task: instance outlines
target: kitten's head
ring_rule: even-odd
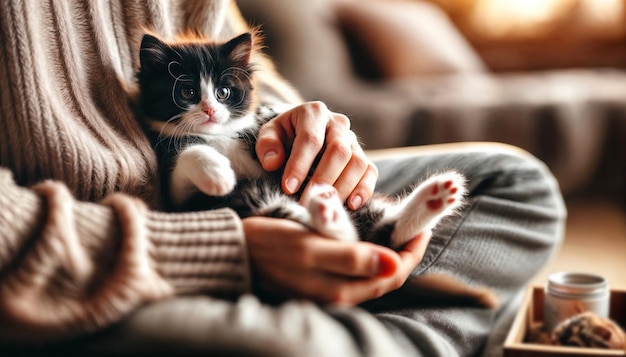
[[[224,43],[196,40],[167,43],[150,34],[144,35],[141,45],[140,56],[140,69],[137,75],[140,92],[140,103],[143,114],[152,128],[167,136],[182,136],[190,133],[201,134],[226,134],[235,122],[248,114],[253,104],[253,90],[251,57],[253,49],[254,33],[245,33]]]

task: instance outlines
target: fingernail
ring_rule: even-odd
[[[299,183],[297,179],[293,178],[289,178],[286,182],[286,186],[289,191],[289,193],[293,193],[295,192],[297,188]]]
[[[265,154],[263,158],[263,162],[266,163],[270,160],[278,156],[278,153],[272,149]]]
[[[377,275],[385,277],[388,277],[394,274],[397,269],[397,265],[395,261],[388,255],[379,253],[376,254],[378,263],[378,270]]]
[[[362,205],[363,201],[362,197],[360,195],[356,195],[351,198],[350,202],[352,209],[356,210],[357,209]]]

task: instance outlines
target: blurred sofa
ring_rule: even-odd
[[[352,126],[368,149],[466,141],[495,141],[513,144],[529,151],[546,162],[555,174],[566,196],[594,195],[623,204],[626,198],[626,71],[613,68],[580,68],[492,73],[437,6],[417,1],[287,0],[237,0],[242,12],[252,24],[260,25],[266,37],[266,50],[280,70],[308,100],[321,99],[334,110],[348,115],[352,120]]]

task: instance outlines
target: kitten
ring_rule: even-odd
[[[432,177],[405,198],[395,202],[385,197],[377,196],[362,208],[351,214],[359,226],[350,223],[351,218],[339,200],[335,189],[329,185],[315,185],[302,200],[303,204],[281,192],[279,182],[274,175],[265,173],[255,156],[254,141],[260,125],[273,116],[254,111],[252,54],[253,50],[253,34],[245,33],[223,44],[205,43],[188,43],[169,45],[148,34],[142,41],[140,57],[141,68],[138,74],[141,109],[156,137],[155,147],[165,166],[163,171],[171,207],[177,209],[204,209],[225,206],[232,206],[244,217],[251,215],[277,216],[296,220],[326,236],[347,240],[372,239],[372,233],[394,224],[391,246],[399,247],[423,231],[432,228],[441,217],[449,214],[462,203],[464,184],[461,175],[451,172]]]
[[[346,240],[367,240],[398,249],[422,232],[430,230],[444,217],[451,214],[462,205],[465,188],[464,178],[456,172],[445,172],[429,178],[406,195],[394,199],[377,194],[358,210],[348,211],[340,200],[334,187],[330,185],[315,185],[301,198],[302,192],[290,197],[283,193],[280,184],[281,172],[268,173],[263,170],[256,156],[254,148],[257,134],[261,125],[276,116],[269,107],[257,106],[254,88],[254,60],[258,39],[256,33],[245,33],[224,43],[199,40],[167,43],[149,34],[144,35],[141,45],[138,78],[140,112],[159,160],[164,198],[167,208],[175,210],[200,210],[231,207],[243,218],[254,215],[292,219],[327,237]],[[485,299],[482,289],[480,299],[484,305],[492,305],[493,299]]]

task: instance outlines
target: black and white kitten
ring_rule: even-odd
[[[142,40],[140,54],[140,69],[137,75],[139,87],[139,106],[159,160],[165,199],[168,208],[178,210],[193,210],[232,207],[242,218],[253,215],[292,219],[327,237],[345,240],[365,240],[399,248],[422,232],[432,229],[442,218],[454,212],[462,203],[465,191],[464,178],[456,172],[446,172],[430,177],[403,197],[393,198],[376,195],[358,210],[348,211],[340,200],[334,187],[329,185],[314,185],[299,202],[300,194],[289,196],[283,193],[280,184],[280,173],[266,173],[256,158],[254,147],[259,128],[262,124],[276,115],[266,107],[257,108],[254,90],[254,59],[256,48],[254,33],[245,33],[225,43],[197,40],[193,41],[165,42],[147,33]]]

